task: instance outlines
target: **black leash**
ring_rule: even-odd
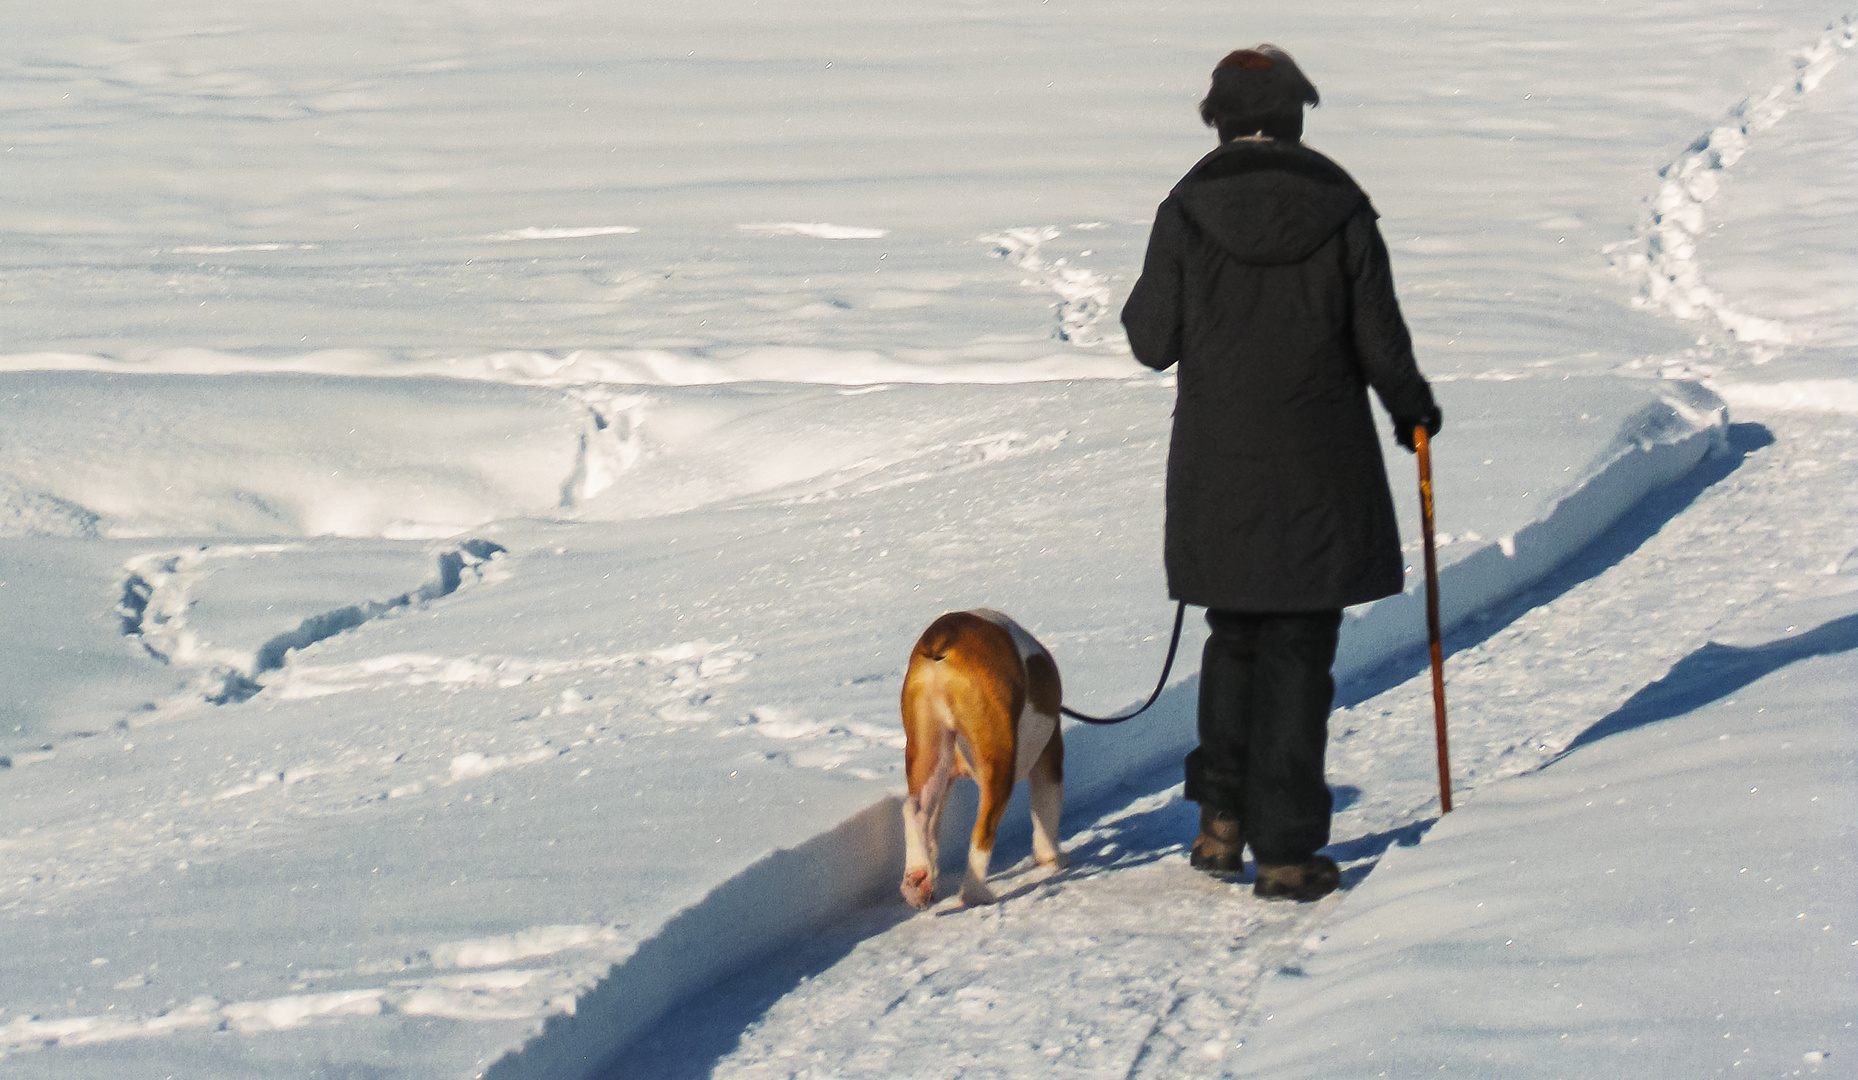
[[[1183,627],[1186,602],[1182,600],[1178,605],[1166,658],[1160,678],[1154,690],[1143,705],[1131,712],[1120,716],[1101,718],[1088,716],[1061,705],[1063,715],[1088,723],[1098,725],[1113,725],[1129,720],[1143,713],[1157,701],[1165,685],[1177,652]]]

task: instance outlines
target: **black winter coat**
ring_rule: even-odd
[[[1397,423],[1414,424],[1436,407],[1430,388],[1417,369],[1407,328],[1397,306],[1387,252],[1368,198],[1340,167],[1308,147],[1273,139],[1226,142],[1193,167],[1158,209],[1142,273],[1121,315],[1135,357],[1157,371],[1179,363],[1177,400],[1167,474],[1165,559],[1171,596],[1199,606],[1249,612],[1334,610],[1400,592],[1404,565],[1380,445],[1365,391],[1371,385]]]

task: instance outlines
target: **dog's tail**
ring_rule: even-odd
[[[964,612],[944,614],[932,623],[919,640],[914,651],[917,656],[938,663],[944,661],[969,628],[969,622],[976,617]]]
[[[945,728],[956,729],[963,723],[961,716],[1000,711],[999,720],[1011,726],[1022,709],[1024,692],[1018,647],[1007,629],[973,612],[951,612],[936,619],[917,640],[905,673],[901,693],[906,728],[917,720],[935,719]]]

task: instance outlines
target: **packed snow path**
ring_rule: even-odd
[[[1245,883],[1226,885],[1188,868],[1184,848],[1196,821],[1170,770],[1136,785],[1126,803],[1070,824],[1071,869],[1049,880],[1013,882],[998,906],[911,916],[899,903],[809,942],[679,1011],[627,1054],[612,1076],[815,1079],[845,1075],[997,1077],[1183,1077],[1227,1074],[1258,1021],[1248,1010],[1266,978],[1296,973],[1301,951],[1347,894],[1307,907],[1256,902]],[[1732,640],[1783,603],[1848,586],[1858,564],[1849,524],[1858,493],[1858,420],[1747,410],[1730,432],[1729,447],[1689,479],[1655,495],[1568,567],[1448,644],[1455,780],[1467,803],[1484,784],[1543,766],[1585,730],[1709,640]],[[1345,886],[1360,882],[1391,842],[1413,842],[1437,815],[1431,763],[1429,679],[1410,662],[1375,685],[1343,687],[1342,699],[1366,697],[1334,714],[1330,772],[1339,795],[1333,851],[1346,863]]]

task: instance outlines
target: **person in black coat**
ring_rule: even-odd
[[[1157,371],[1179,364],[1177,400],[1167,469],[1165,560],[1171,596],[1206,609],[1211,632],[1203,657],[1198,746],[1186,760],[1186,794],[1202,806],[1192,865],[1213,872],[1237,872],[1248,842],[1260,867],[1253,891],[1260,896],[1314,900],[1340,883],[1336,863],[1316,852],[1327,844],[1332,806],[1323,765],[1341,609],[1401,592],[1404,572],[1391,495],[1366,391],[1371,386],[1395,421],[1396,437],[1411,450],[1413,427],[1439,430],[1440,412],[1414,358],[1373,207],[1361,189],[1335,162],[1301,144],[1304,106],[1318,103],[1317,91],[1286,52],[1265,44],[1229,54],[1216,68],[1200,113],[1221,143],[1188,172],[1158,208],[1143,269],[1121,316],[1135,357]]]

